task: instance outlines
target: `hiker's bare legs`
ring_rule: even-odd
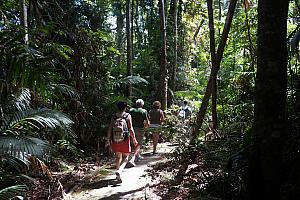
[[[121,173],[125,166],[128,161],[128,159],[129,153],[125,153],[117,152],[116,155],[116,170],[120,173]]]
[[[122,159],[122,153],[120,152],[116,152],[115,162],[116,170],[119,170]]]
[[[153,141],[153,153],[156,153],[157,146],[159,138],[159,133],[153,133],[152,139]]]
[[[122,172],[126,165],[128,161],[129,153],[123,153],[122,156],[122,161],[119,168],[119,171]]]
[[[116,152],[116,179],[121,182],[122,182],[121,175],[122,172],[126,165],[128,161],[129,153],[126,153]]]
[[[138,144],[139,145],[135,146],[134,151],[134,153],[130,161],[133,165],[135,165],[134,162],[136,158],[137,157],[139,156],[141,147],[143,144],[143,135],[142,131],[138,128],[134,129],[135,130],[135,134],[137,135],[135,135],[138,142]]]
[[[139,154],[140,150],[141,146],[142,148],[143,142],[143,138],[142,131],[139,129],[134,129],[136,130],[135,134],[136,132],[136,138],[138,142],[138,144],[135,148],[135,151],[134,156],[137,156]]]

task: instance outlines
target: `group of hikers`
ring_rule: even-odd
[[[161,103],[158,101],[154,101],[152,105],[152,109],[148,113],[146,109],[143,108],[145,102],[141,99],[137,99],[135,107],[130,109],[127,113],[126,109],[128,106],[126,101],[118,101],[117,106],[118,110],[113,116],[110,123],[107,134],[106,146],[112,149],[115,154],[116,177],[117,181],[122,182],[121,175],[123,170],[128,163],[133,167],[137,164],[134,163],[143,159],[140,151],[144,144],[145,129],[149,128],[153,129],[152,134],[152,147],[153,145],[152,153],[153,155],[157,154],[157,145],[159,140],[160,134],[155,128],[160,127],[165,118],[164,112],[161,109]],[[184,101],[184,104],[178,113],[179,118],[186,117],[191,114],[191,110],[186,101]],[[131,159],[129,161],[129,155],[133,152]]]

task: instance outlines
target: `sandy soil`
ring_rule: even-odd
[[[152,166],[158,162],[165,162],[165,155],[170,152],[173,148],[170,144],[166,143],[162,143],[158,145],[158,154],[154,155],[150,154],[151,149],[147,150],[142,154],[144,159],[136,163],[136,167],[126,167],[121,175],[122,179],[122,183],[118,183],[115,177],[115,170],[110,166],[106,166],[105,169],[100,169],[103,171],[107,171],[106,175],[101,177],[96,180],[91,181],[91,185],[79,186],[75,186],[72,191],[65,195],[64,200],[102,200],[109,199],[111,200],[124,199],[134,200],[145,199],[157,200],[162,199],[154,193],[151,189],[153,185],[157,184],[157,180],[153,180],[147,172],[148,170],[152,169]]]

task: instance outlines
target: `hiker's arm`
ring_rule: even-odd
[[[149,116],[147,112],[146,114],[146,119],[144,121],[144,128],[149,128],[150,124]]]
[[[135,147],[138,143],[136,139],[134,130],[132,124],[132,119],[130,114],[127,118],[128,127],[130,135],[131,136],[133,140],[134,145]]]
[[[110,144],[112,129],[113,119],[112,121],[112,118],[108,128],[106,142],[106,146],[109,146]]]
[[[161,111],[161,122],[164,122],[165,118],[164,113],[165,112]]]

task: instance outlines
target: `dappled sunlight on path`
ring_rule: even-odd
[[[122,183],[118,183],[115,177],[114,170],[108,167],[106,168],[108,171],[108,176],[102,177],[96,181],[92,181],[83,185],[77,187],[76,191],[71,192],[65,196],[64,200],[88,200],[109,199],[113,200],[116,199],[161,199],[160,197],[155,195],[151,190],[151,186],[155,185],[155,183],[147,173],[147,170],[151,169],[154,164],[158,162],[163,162],[166,154],[170,152],[175,147],[167,143],[161,143],[158,147],[158,154],[154,155],[148,151],[146,151],[141,155],[145,158],[138,162],[137,161],[135,167],[128,168],[126,167],[121,175],[122,179]]]

